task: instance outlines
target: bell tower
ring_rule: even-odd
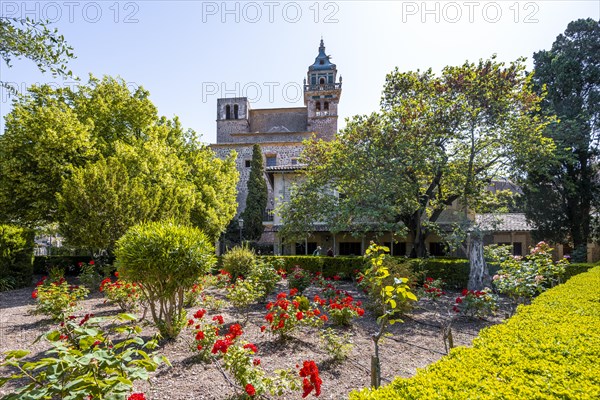
[[[326,140],[333,140],[337,131],[338,105],[341,94],[342,78],[337,83],[337,70],[336,65],[330,62],[330,56],[326,55],[323,39],[320,40],[319,52],[314,63],[308,67],[307,77],[304,81],[304,102],[308,112],[308,130],[316,133],[318,138]]]

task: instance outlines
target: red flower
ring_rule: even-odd
[[[116,272],[114,273],[115,277],[119,278],[119,272]]]
[[[257,353],[258,351],[256,344],[248,343],[243,346],[244,349],[249,349],[253,351],[253,353]]]
[[[229,332],[233,337],[234,338],[242,335],[243,333],[241,326],[238,324],[234,324],[229,327]]]
[[[262,325],[260,328],[261,332],[264,332],[266,328],[266,326]]]
[[[92,261],[89,261],[89,265],[95,265],[95,264],[94,260],[90,260]]]
[[[298,311],[296,314],[296,318],[298,321],[302,320],[304,316],[302,312],[303,311]]]
[[[289,296],[294,296],[298,293],[298,289],[296,288],[292,288],[289,293],[291,295]]]
[[[81,267],[83,266],[83,262],[78,262],[78,266]]]
[[[425,281],[429,282],[433,282],[435,280],[433,278],[429,277],[425,279],[427,280]]]
[[[198,331],[196,334],[195,338],[197,341],[202,340],[205,338],[204,332],[202,331]]]
[[[461,297],[457,297],[455,301],[458,305],[459,304],[463,302],[463,301]]]
[[[187,326],[190,326],[194,324],[194,323],[193,319],[189,319],[191,320],[188,320],[188,322]]]
[[[339,281],[341,279],[339,275],[338,276],[337,274],[333,276],[333,280],[335,281]]]
[[[463,289],[462,292],[462,296],[466,296],[468,294],[468,290],[467,289]]]
[[[261,364],[261,360],[257,358],[256,357],[253,361],[253,365],[256,366],[260,365]]]
[[[198,343],[197,348],[200,352],[203,348],[204,347],[200,344],[199,345]]]
[[[101,344],[101,341],[97,340],[93,343],[93,346],[97,346],[97,345]]]
[[[214,316],[212,320],[215,321],[217,321],[218,324],[224,324],[224,320],[222,316],[220,315],[216,315],[218,316]]]
[[[38,292],[36,288],[32,293],[31,295],[32,299],[37,299],[38,295]]]
[[[255,388],[254,388],[252,384],[248,384],[245,386],[245,390],[248,395],[252,397],[256,394]]]
[[[357,308],[356,310],[358,315],[361,316],[363,316],[365,312],[364,309],[360,308]]]
[[[146,400],[144,393],[134,393],[128,397],[127,400]]]
[[[321,392],[321,387],[322,381],[319,375],[318,367],[313,360],[308,360],[303,362],[303,366],[299,373],[300,377],[304,377],[303,384],[303,398],[307,396],[315,388],[315,396],[319,396]]]
[[[274,322],[273,321],[273,317],[274,319],[273,313],[269,313],[265,316],[265,320],[269,322],[270,323]]]
[[[203,318],[206,312],[206,310],[202,309],[200,309],[194,313],[193,317],[199,319]]]
[[[287,297],[287,294],[284,292],[282,292],[278,294],[277,297],[278,301],[280,299],[282,299]]]
[[[211,352],[214,354],[218,353],[219,351],[223,353],[226,353],[229,346],[232,344],[230,340],[226,339],[224,340],[217,340],[215,343]]]
[[[325,315],[323,315],[319,318],[323,321],[326,322],[328,321],[328,317]]]

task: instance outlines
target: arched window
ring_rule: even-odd
[[[226,105],[225,112],[225,119],[231,119],[231,109],[230,105]]]
[[[235,104],[234,107],[234,119],[238,119],[239,118],[238,114],[239,112],[239,108],[237,104]]]
[[[321,111],[321,104],[320,102],[316,102],[316,111],[319,112]]]
[[[324,111],[328,111],[329,109],[329,104],[328,102],[324,102]]]
[[[321,77],[319,81],[320,85],[324,85],[325,83],[325,78],[323,77]]]

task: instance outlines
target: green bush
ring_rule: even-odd
[[[9,225],[0,225],[0,280],[8,284],[13,288],[26,286],[30,284],[32,280],[33,270],[33,255],[34,231]]]
[[[600,265],[600,263],[573,263],[566,265],[565,272],[561,279],[565,281],[572,277],[581,273],[586,272],[590,269],[596,266]]]
[[[600,364],[597,359],[600,352],[600,335],[596,332],[600,322],[598,303],[598,283],[600,279],[600,266],[570,279],[566,284],[560,285],[543,293],[528,306],[520,306],[516,315],[503,324],[484,329],[471,348],[460,347],[452,350],[450,355],[420,371],[413,378],[397,378],[390,384],[375,391],[367,389],[349,394],[351,400],[374,399],[585,399],[600,398]]]
[[[362,271],[366,270],[364,257],[337,256],[339,257],[315,256],[262,256],[258,258],[270,263],[274,260],[281,260],[283,269],[288,273],[292,271],[297,266],[312,273],[318,272],[322,272],[324,277],[331,277],[338,275],[347,279],[356,275],[356,271]]]
[[[467,287],[470,269],[468,260],[464,259],[440,258],[429,258],[424,260],[416,259],[408,259],[407,261],[411,263],[414,272],[422,278],[429,277],[436,279],[443,279],[446,283],[446,287],[449,288],[459,289]]]
[[[198,277],[208,272],[214,263],[214,248],[209,238],[201,231],[192,227],[176,225],[172,222],[153,222],[132,227],[117,243],[116,256],[120,278],[130,282],[138,282],[143,295],[149,304],[153,319],[163,337],[173,338],[177,336],[186,321],[186,316],[183,303],[184,293],[194,285]]]
[[[247,246],[236,246],[228,251],[222,258],[222,268],[227,272],[231,274],[233,283],[240,276],[245,278],[249,276],[255,266],[256,258],[254,251]]]
[[[51,267],[60,267],[68,274],[72,275],[78,273],[80,263],[87,264],[94,258],[91,256],[57,256],[54,255],[50,256],[35,256],[33,265],[34,273],[40,275],[46,275]]]

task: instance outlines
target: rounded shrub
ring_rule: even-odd
[[[241,276],[245,278],[249,277],[256,263],[256,256],[253,250],[247,246],[235,246],[222,257],[223,269],[231,275],[234,283],[238,276]]]
[[[140,283],[143,296],[148,302],[154,321],[163,337],[173,338],[177,336],[185,323],[186,315],[184,308],[184,295],[195,283],[198,277],[207,273],[215,262],[214,248],[209,238],[201,231],[193,227],[177,225],[173,222],[150,222],[131,227],[117,242],[116,257],[120,277],[127,281]]]

